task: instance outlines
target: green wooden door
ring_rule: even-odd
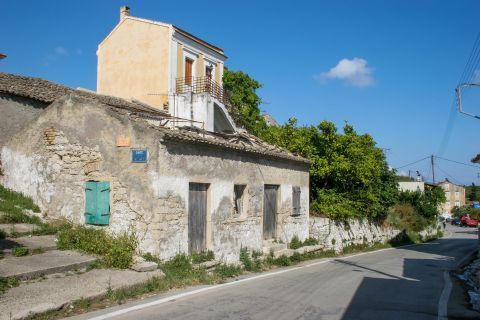
[[[102,225],[109,225],[110,207],[110,186],[109,182],[87,181],[85,189],[85,221],[87,224]]]

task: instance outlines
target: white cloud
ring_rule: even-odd
[[[65,57],[69,55],[69,53],[67,49],[62,46],[58,46],[54,48],[51,53],[48,54],[44,57],[43,62],[44,66],[48,66],[53,63],[61,57]]]
[[[364,59],[360,58],[354,58],[350,60],[346,58],[340,60],[335,67],[331,68],[328,72],[324,72],[318,75],[314,76],[314,78],[322,83],[326,83],[328,80],[335,79],[342,80],[345,84],[357,87],[365,87],[372,86],[375,82],[373,75],[373,69],[368,66],[368,62]]]
[[[57,46],[59,47],[56,47],[54,51],[56,55],[60,56],[67,55],[68,55],[68,50],[61,46]]]

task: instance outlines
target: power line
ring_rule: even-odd
[[[429,156],[426,157],[411,163],[395,168],[396,170],[404,168],[422,161],[427,159],[431,157]]]
[[[478,169],[480,169],[480,166],[470,164],[457,161],[449,159],[444,158],[439,156],[436,156],[436,158],[446,161],[448,161],[454,163],[460,164],[465,166],[472,167]]]
[[[449,174],[444,170],[437,165],[439,164],[436,164],[437,169],[438,169],[447,176],[455,183],[461,185],[463,184],[461,183],[457,180],[455,179],[457,178],[453,178],[453,176]]]
[[[461,74],[458,82],[457,87],[462,84],[468,79],[473,79],[473,74],[479,62],[480,46],[480,32],[478,32],[473,46],[463,70]],[[453,96],[452,101],[450,108],[450,113],[448,117],[447,124],[439,147],[438,154],[443,155],[449,143],[454,124],[456,119],[457,112],[456,111],[456,96],[454,92]],[[471,89],[467,87],[466,90]]]

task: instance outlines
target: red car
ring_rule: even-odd
[[[461,219],[461,226],[477,227],[478,225],[478,220],[471,218],[470,217],[465,215]]]

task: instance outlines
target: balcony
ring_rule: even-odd
[[[219,101],[226,106],[230,106],[230,102],[228,93],[220,84],[215,81],[210,77],[188,77],[184,78],[176,78],[176,94],[190,93],[190,92],[195,94],[204,93],[208,93]]]

